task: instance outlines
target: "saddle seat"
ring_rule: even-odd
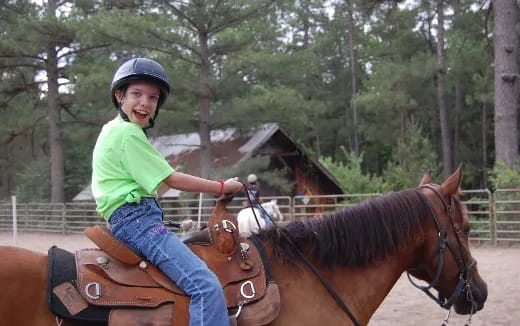
[[[90,305],[111,307],[109,326],[129,325],[154,325],[177,326],[189,324],[189,297],[172,281],[156,267],[113,236],[108,228],[100,226],[86,228],[85,233],[99,248],[77,250],[75,255],[77,274],[77,289],[84,300]],[[217,202],[206,229],[192,233],[183,240],[195,254],[199,256],[217,276],[223,288],[229,311],[237,316],[238,325],[265,325],[278,316],[280,299],[277,285],[271,279],[269,267],[262,261],[263,249],[259,250],[252,240],[239,237],[235,216],[229,215],[225,209],[225,204]],[[146,318],[142,318],[144,310],[151,310],[155,313],[146,313]]]

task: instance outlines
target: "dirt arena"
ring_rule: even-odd
[[[489,296],[484,310],[473,316],[470,324],[475,326],[484,325],[520,325],[520,310],[518,306],[520,302],[520,246],[509,248],[496,248],[487,246],[472,247],[473,256],[477,259],[480,272],[488,285]],[[447,311],[440,308],[429,298],[410,284],[404,275],[396,285],[374,316],[369,325],[374,326],[406,325],[411,326],[439,326]],[[23,233],[18,235],[17,245],[29,249],[44,252],[53,244],[65,249],[72,250],[80,248],[91,247],[92,243],[82,235],[67,235],[48,233]],[[448,325],[465,325],[467,317],[452,314]],[[13,238],[11,233],[3,232],[0,236],[0,245],[13,245]]]

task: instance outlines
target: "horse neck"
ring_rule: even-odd
[[[341,283],[340,278],[336,284],[342,288],[344,301],[352,296],[355,300],[352,300],[358,316],[363,325],[367,323],[404,272],[410,267],[415,259],[415,247],[403,248],[395,254],[366,266],[355,269],[344,269],[344,277],[341,272],[335,274],[350,281]]]
[[[366,325],[379,306],[403,273],[415,260],[414,254],[417,246],[413,245],[402,249],[393,255],[362,267],[336,267],[332,269],[319,265],[314,261],[310,261],[339,295],[352,313],[362,325]],[[316,321],[309,320],[310,316],[301,317],[309,324],[324,324],[347,325],[351,322],[346,313],[342,311],[315,275],[304,265],[299,263],[297,267],[284,264],[285,263],[271,259],[275,281],[279,282],[281,292],[285,298],[301,298],[297,300],[283,301],[284,305],[294,305],[296,306],[281,311],[301,311],[303,305],[308,308],[315,306],[320,312]],[[282,316],[278,325],[295,325],[291,316]]]

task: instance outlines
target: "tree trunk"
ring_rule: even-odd
[[[516,0],[502,0],[498,1],[493,1],[494,23],[494,44],[495,102],[495,109],[494,113],[495,125],[495,141],[496,161],[503,161],[508,168],[515,170],[518,166],[518,142],[517,119],[518,93],[518,85],[519,73],[517,61],[518,55],[518,42],[517,27],[518,21],[517,4]]]
[[[435,151],[435,153],[439,153],[439,158],[441,151],[441,147],[438,135],[438,125],[434,122],[439,120],[438,114],[439,112],[432,107],[432,110],[428,110],[428,115],[432,123],[428,123],[432,145]],[[433,40],[434,38],[432,28],[433,30],[433,24],[432,22],[434,15],[429,9],[433,10],[433,5],[429,4],[427,14],[427,30],[428,40]],[[428,41],[430,51],[434,54],[435,48],[434,50],[433,41]],[[432,103],[436,103],[436,96],[432,93],[430,101]],[[432,83],[431,87],[433,88],[437,87],[435,79],[432,79]]]
[[[201,167],[200,176],[203,178],[211,178],[212,174],[212,158],[210,116],[210,89],[209,85],[210,73],[210,66],[208,44],[208,34],[204,27],[199,27],[200,58],[199,87],[199,133],[201,145],[200,148],[200,160]]]
[[[444,47],[444,7],[443,0],[438,0],[437,4],[438,18],[437,35],[438,39],[437,46],[438,72],[437,70],[437,92],[442,140],[442,148],[444,168],[445,176],[450,175],[453,169],[452,168],[451,140],[448,121],[448,116],[445,101],[444,80],[446,72],[446,63]]]
[[[3,157],[0,161],[0,170],[1,168],[0,177],[0,198],[6,198],[10,193],[10,173],[9,168],[10,164],[9,159],[9,147],[7,143],[0,144],[1,153],[3,153]]]
[[[321,157],[321,150],[320,127],[320,119],[317,114],[313,114],[315,115],[314,120],[314,127],[315,147],[315,159],[319,161]]]
[[[488,156],[487,145],[487,111],[486,104],[484,101],[481,106],[481,139],[482,145],[481,154],[481,158],[482,182],[481,187],[485,189],[487,186],[487,179],[488,175],[487,173],[488,165],[487,154]]]
[[[353,146],[354,152],[356,157],[359,157],[359,147],[358,124],[358,115],[355,97],[357,93],[356,74],[356,63],[354,43],[354,37],[353,8],[352,0],[346,0],[347,8],[347,27],[348,45],[350,61],[352,90],[351,98],[351,102],[353,125],[352,135],[353,139]]]
[[[463,100],[463,92],[461,82],[457,79],[455,82],[455,99],[454,116],[453,147],[453,161],[457,164],[461,164],[460,149],[461,138],[460,135],[460,113],[462,112]]]
[[[318,113],[315,110],[310,113],[311,122],[312,120],[311,135],[311,143],[315,151],[315,159],[319,160],[321,156],[320,130],[319,121],[320,118]],[[308,3],[301,3],[302,9],[303,15],[302,13],[303,35],[303,41],[302,48],[304,52],[308,49],[310,41],[310,29],[311,25],[309,15],[310,17],[310,12],[309,8]],[[315,87],[313,79],[314,78],[312,73],[304,72],[303,76],[305,83],[304,95],[306,100],[310,102],[313,98],[313,94]]]
[[[460,155],[461,136],[460,123],[460,118],[463,107],[464,98],[462,84],[459,76],[457,75],[454,82],[455,99],[454,114],[453,149],[453,161],[456,165],[462,163]],[[460,4],[460,0],[454,0],[452,4],[454,14],[453,23],[453,28],[458,30],[460,23],[461,11]]]
[[[62,140],[61,108],[59,104],[58,66],[56,45],[51,42],[47,48],[47,84],[48,90],[47,99],[48,111],[49,133],[50,159],[51,181],[51,203],[61,203],[65,202],[64,187],[64,160]],[[55,17],[56,13],[56,0],[48,0],[47,14],[51,17]]]
[[[315,111],[311,112],[312,130],[312,134],[313,138],[312,142],[315,150],[315,159],[319,160],[321,156],[321,149],[320,126],[320,119],[319,114]],[[309,7],[307,3],[302,3],[303,17],[303,41],[302,48],[305,52],[309,47],[310,41],[310,29],[311,25],[309,17],[310,13]],[[313,97],[314,90],[316,87],[313,79],[314,77],[312,73],[304,73],[304,76],[306,88],[305,92],[306,100],[312,101]]]

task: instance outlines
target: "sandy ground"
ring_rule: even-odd
[[[484,310],[474,315],[471,321],[471,325],[520,325],[520,310],[518,306],[520,302],[520,247],[506,248],[502,247],[498,248],[486,246],[472,248],[472,254],[477,260],[480,273],[488,285],[489,296]],[[437,326],[441,324],[446,312],[424,294],[413,287],[403,275],[372,319],[369,325],[374,326],[406,325],[411,326]],[[73,251],[80,248],[93,247],[92,242],[82,235],[67,235],[48,233],[23,233],[18,235],[17,246],[46,253],[49,247],[53,245]],[[455,315],[453,312],[449,321],[449,325],[464,325],[468,317]],[[13,245],[13,238],[11,233],[0,232],[0,245]]]

